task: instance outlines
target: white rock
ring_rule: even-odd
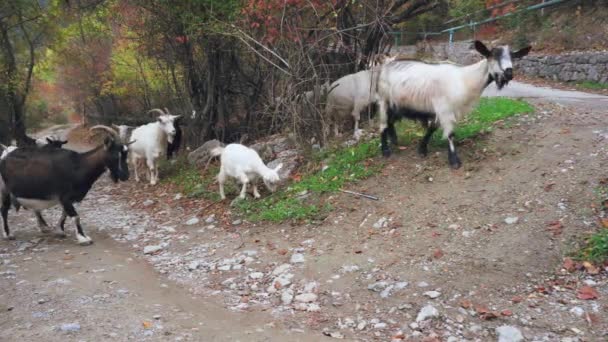
[[[214,223],[216,221],[215,219],[215,215],[213,214],[209,216],[205,219],[205,222],[208,224]]]
[[[505,223],[511,225],[509,224],[514,224],[518,222],[519,218],[517,217],[506,217],[504,221]]]
[[[368,323],[364,320],[362,320],[358,323],[357,328],[357,330],[361,331],[364,330],[367,324]]]
[[[378,229],[383,228],[388,226],[388,219],[385,217],[381,217],[377,222],[373,224],[373,228]]]
[[[60,326],[60,330],[64,332],[76,332],[80,330],[81,328],[79,323],[65,323]]]
[[[184,224],[189,225],[195,225],[199,223],[201,221],[198,218],[194,217],[190,219]]]
[[[293,290],[289,289],[286,289],[282,291],[281,296],[281,300],[284,305],[288,305],[292,303],[294,295],[294,294]]]
[[[395,285],[388,285],[380,294],[381,298],[387,298],[390,296],[392,289],[393,291],[394,286]]]
[[[188,270],[192,271],[198,269],[200,265],[200,262],[198,261],[193,261],[188,264]]]
[[[431,305],[425,305],[420,311],[417,316],[416,321],[416,322],[420,322],[425,320],[429,318],[438,317],[439,313],[436,308]]]
[[[397,282],[395,285],[395,289],[397,290],[401,290],[408,286],[409,283],[407,282]]]
[[[249,276],[252,279],[261,279],[264,275],[264,273],[260,272],[252,272],[254,273],[250,273]]]
[[[355,265],[344,265],[343,267],[342,265],[341,272],[344,273],[350,273],[355,272],[360,270],[359,266]]]
[[[278,266],[272,271],[272,275],[279,275],[286,272],[288,270],[292,267],[290,264],[283,264],[279,266]]]
[[[424,292],[424,295],[432,299],[434,299],[440,296],[441,294],[440,292],[436,291],[426,291],[428,292]]]
[[[221,265],[223,266],[219,266],[218,269],[218,270],[223,271],[229,271],[231,269],[231,265]]]
[[[419,324],[414,322],[413,322],[409,324],[409,327],[413,330],[418,330],[419,328]]]
[[[380,323],[378,323],[374,325],[374,329],[379,329],[377,330],[384,329],[387,327],[387,324],[382,322]]]
[[[308,303],[313,302],[317,300],[317,295],[313,293],[302,293],[304,294],[297,295],[295,298],[296,301],[304,303]]]
[[[304,263],[305,261],[304,255],[300,253],[296,253],[292,255],[290,261],[292,263]]]
[[[578,306],[576,306],[569,310],[569,312],[579,317],[582,317],[584,315],[585,311],[584,309]]]
[[[376,292],[380,292],[388,286],[388,282],[384,281],[381,281],[368,285],[368,290],[370,290]]]
[[[524,338],[520,330],[519,329],[512,326],[503,325],[495,329],[498,336],[498,342],[519,342],[524,340]]]
[[[308,293],[316,292],[315,291],[319,285],[317,282],[308,282],[304,287],[303,292]]]
[[[418,285],[416,286],[421,287],[428,287],[429,285],[429,284],[423,281],[420,282],[416,284]]]
[[[145,246],[143,251],[145,255],[146,254],[152,254],[159,251],[163,249],[161,246],[157,245],[148,245],[150,246]]]
[[[145,206],[149,206],[155,203],[153,202],[155,201],[148,199],[144,201],[143,204]]]
[[[175,200],[179,200],[183,198],[183,195],[181,193],[177,193],[174,198]]]

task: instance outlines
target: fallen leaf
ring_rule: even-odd
[[[489,320],[497,318],[498,316],[496,312],[491,312],[491,311],[486,313],[480,314],[480,318],[484,320]]]
[[[74,259],[74,256],[72,255],[66,255],[68,256],[64,256],[63,259],[64,260],[70,260]]]
[[[401,150],[407,150],[407,146],[399,146],[398,149]]]
[[[279,249],[277,252],[278,254],[283,255],[287,254],[288,250],[287,252],[287,249]]]
[[[593,313],[586,313],[586,318],[589,325],[594,325],[599,323],[600,321],[600,320],[599,316]]]
[[[145,329],[148,329],[152,327],[152,323],[151,323],[147,321],[143,321],[142,324]]]
[[[441,258],[444,254],[442,250],[438,248],[433,252],[433,256],[436,260],[437,259]]]
[[[591,263],[587,261],[586,261],[582,263],[587,273],[594,275],[599,274],[600,270],[595,266]]]
[[[511,301],[514,303],[519,303],[523,301],[523,297],[521,296],[516,296],[512,297]]]
[[[588,286],[582,286],[578,291],[577,298],[583,300],[590,300],[597,299],[599,296],[598,292],[593,288]]]
[[[294,181],[297,182],[301,181],[302,175],[298,173],[295,174],[289,177]]]
[[[564,268],[569,272],[571,272],[575,271],[576,267],[575,262],[570,258],[564,258],[563,267]]]
[[[473,305],[471,301],[464,299],[465,300],[461,300],[460,305],[462,308],[467,309],[471,308]]]
[[[362,252],[362,250],[357,250],[353,252],[356,254],[361,254]]]
[[[552,232],[554,236],[560,235],[562,232],[563,225],[562,224],[560,221],[552,221],[547,223],[547,228],[544,230],[550,231]]]
[[[437,237],[441,236],[441,233],[436,232],[432,232],[432,237]]]
[[[602,218],[601,221],[602,227],[604,228],[608,228],[608,218]]]
[[[550,183],[544,186],[544,191],[548,192],[552,190],[553,186],[557,184],[555,183]]]
[[[502,317],[503,316],[512,316],[513,314],[513,312],[511,310],[507,309],[503,310],[501,312]]]

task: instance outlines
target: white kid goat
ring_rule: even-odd
[[[225,199],[224,184],[228,176],[235,178],[243,185],[239,197],[244,200],[248,183],[252,183],[254,197],[259,199],[260,195],[255,182],[258,178],[262,178],[267,188],[273,193],[276,189],[276,184],[280,179],[278,172],[282,167],[282,163],[273,169],[268,168],[264,163],[256,151],[243,145],[234,143],[230,144],[225,147],[217,147],[211,150],[211,156],[220,156],[221,164],[220,170],[217,177],[221,199]]]

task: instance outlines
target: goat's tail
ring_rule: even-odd
[[[221,155],[223,152],[225,148],[221,146],[219,146],[212,149],[211,148],[210,154],[212,157],[216,157]]]

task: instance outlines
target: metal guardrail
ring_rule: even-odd
[[[437,35],[449,34],[449,43],[452,44],[454,40],[454,32],[467,28],[471,28],[499,20],[519,13],[532,11],[541,9],[574,0],[549,0],[535,5],[531,5],[525,8],[514,11],[506,14],[477,21],[472,21],[466,24],[452,27],[436,32],[417,32],[393,31],[388,33],[395,36],[396,44],[394,45],[400,45],[404,33],[414,33],[418,35],[430,36]]]

